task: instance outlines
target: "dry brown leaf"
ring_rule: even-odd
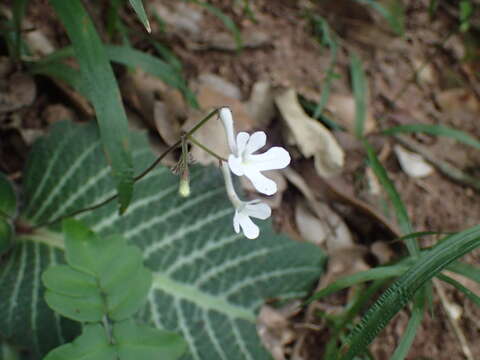
[[[157,130],[161,137],[167,145],[171,146],[177,142],[180,138],[181,134],[181,128],[179,123],[177,119],[174,115],[169,106],[164,102],[158,101],[154,101],[154,122]]]
[[[314,214],[304,202],[306,201],[302,200],[297,202],[295,210],[295,218],[298,230],[301,236],[305,241],[310,242],[318,246],[323,245],[327,236],[329,231],[324,222],[323,222],[316,216]]]
[[[275,98],[275,102],[293,137],[295,143],[306,158],[313,156],[314,160],[315,168],[319,175],[326,177],[330,177],[338,174],[342,169],[344,162],[344,153],[336,140],[330,131],[320,123],[307,115],[299,103],[296,92],[292,88],[278,94]]]
[[[355,101],[353,97],[349,95],[336,94],[332,94],[329,98],[327,105],[327,109],[332,113],[334,120],[343,126],[352,133],[354,132],[355,122],[355,116],[356,112],[355,105]],[[370,110],[368,110],[367,113],[364,126],[364,130],[365,134],[375,131],[377,126],[375,121]],[[370,105],[366,108],[370,109]]]

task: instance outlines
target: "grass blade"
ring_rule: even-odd
[[[121,99],[121,95],[104,47],[98,35],[90,18],[80,0],[50,0],[50,1],[65,27],[73,46],[76,57],[80,65],[80,71],[87,87],[88,97],[95,109],[101,137],[107,158],[112,168],[112,174],[115,180],[119,196],[120,212],[125,211],[131,199],[133,191],[133,173],[131,153],[129,142],[129,132],[127,119]]]
[[[151,55],[126,46],[120,46],[108,45],[106,48],[108,57],[113,61],[135,68],[137,67],[148,73],[161,79],[167,84],[179,89],[183,94],[189,104],[194,107],[198,108],[198,104],[195,96],[187,86],[182,76],[174,67],[158,58]]]
[[[449,137],[456,140],[461,143],[468,145],[480,150],[480,142],[466,133],[446,126],[441,125],[421,124],[410,124],[400,126],[392,127],[383,131],[384,134],[388,135],[392,135],[400,133],[418,133],[416,132],[424,133],[432,135]]]
[[[235,23],[228,15],[224,14],[221,10],[214,6],[206,2],[197,0],[193,0],[193,2],[203,7],[212,14],[221,20],[226,28],[231,32],[234,38],[237,50],[242,50],[243,44],[241,33],[239,29]]]
[[[397,0],[395,2],[393,5],[392,11],[384,7],[382,4],[375,0],[355,0],[359,3],[365,4],[370,6],[386,19],[393,31],[399,36],[403,35],[404,31],[404,10],[402,4]]]
[[[402,234],[410,234],[414,232],[404,204],[387,173],[385,169],[378,159],[371,145],[366,142],[363,144],[366,147],[369,163],[380,182],[387,193],[395,209],[397,220]],[[419,248],[417,243],[414,238],[405,239],[408,250],[412,254],[419,255]]]
[[[407,355],[410,349],[413,342],[418,329],[423,319],[423,315],[425,310],[425,298],[423,290],[417,295],[418,300],[414,303],[411,315],[405,331],[402,337],[400,342],[390,360],[403,360]]]
[[[355,102],[355,134],[358,138],[362,138],[364,133],[364,127],[367,111],[367,105],[366,101],[368,94],[368,89],[366,79],[361,60],[356,54],[351,55],[350,69],[352,81],[352,86]]]
[[[472,265],[461,262],[455,262],[448,267],[448,271],[449,270],[463,276],[475,281],[480,284],[480,269]]]
[[[308,299],[306,303],[310,303],[321,298],[348,287],[364,282],[375,280],[379,280],[399,276],[408,270],[409,266],[403,263],[402,264],[380,267],[375,268],[343,277],[317,292]]]
[[[472,291],[466,287],[456,280],[450,277],[443,274],[438,274],[437,277],[441,280],[451,285],[452,285],[460,291],[464,293],[470,300],[478,306],[480,306],[480,297]]]
[[[151,33],[151,27],[146,13],[143,5],[142,0],[129,0],[129,2],[140,20],[146,29],[148,33]]]
[[[411,299],[432,278],[438,274],[449,265],[459,258],[480,246],[480,225],[451,236],[440,242],[430,251],[423,254],[415,262],[396,282],[385,291],[367,313],[360,324],[353,330],[349,343],[349,347],[345,349],[344,355],[341,360],[351,360],[357,355],[363,353],[368,345],[388,323]]]

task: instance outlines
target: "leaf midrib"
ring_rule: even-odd
[[[175,297],[189,301],[198,305],[203,309],[217,311],[225,314],[230,317],[242,319],[255,323],[256,317],[252,310],[231,303],[224,298],[206,293],[193,286],[177,281],[168,276],[157,272],[153,272],[153,277],[152,290],[157,289],[162,290]],[[64,250],[64,245],[63,236],[59,233],[50,231],[45,229],[41,229],[34,234],[27,235],[19,238],[19,241],[31,241],[36,242],[62,250]]]

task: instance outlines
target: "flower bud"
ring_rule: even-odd
[[[185,169],[182,173],[182,174],[180,178],[179,191],[178,191],[180,196],[184,197],[188,197],[190,195],[190,191],[189,178],[188,169]]]

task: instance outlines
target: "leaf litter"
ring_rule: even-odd
[[[296,176],[284,171],[275,173],[279,179],[288,178],[277,198],[269,199],[275,203],[278,228],[288,230],[294,238],[316,243],[328,250],[331,260],[327,275],[321,281],[322,286],[339,276],[370,268],[375,262],[384,263],[398,256],[399,247],[390,246],[396,231],[391,209],[386,208],[381,187],[373,195],[368,188],[375,185],[363,160],[361,146],[329,127],[327,123],[311,118],[300,106],[297,96],[318,103],[331,54],[312,36],[308,13],[323,15],[342,42],[336,69],[339,76],[334,80],[325,113],[348,130],[354,128],[354,103],[348,79],[348,57],[350,50],[360,54],[369,78],[370,92],[365,128],[377,150],[396,144],[394,140],[375,134],[385,127],[419,122],[452,126],[479,139],[480,133],[477,122],[480,110],[479,100],[474,90],[479,80],[471,77],[468,63],[461,63],[466,51],[461,37],[454,35],[445,42],[442,36],[451,26],[451,15],[441,10],[436,20],[429,23],[427,0],[406,6],[411,15],[406,22],[406,39],[394,36],[385,20],[369,7],[347,0],[322,4],[306,1],[297,4],[275,3],[259,0],[251,4],[255,20],[251,20],[229,2],[218,0],[210,2],[235,20],[245,37],[246,50],[237,53],[233,37],[220,21],[197,4],[171,1],[151,1],[150,11],[155,10],[166,23],[162,38],[180,59],[204,112],[188,109],[178,91],[170,89],[161,82],[137,71],[120,72],[123,93],[131,110],[136,112],[163,146],[173,144],[180,134],[211,108],[230,105],[239,124],[239,130],[267,129],[274,134],[273,141],[290,146],[297,156],[293,166]],[[457,231],[480,221],[480,207],[477,193],[435,172],[420,181],[411,178],[403,172],[406,165],[399,164],[392,151],[381,158],[401,195],[418,230]],[[314,314],[317,308],[342,309],[347,300],[339,294],[309,308],[304,314],[286,315],[276,307],[267,308],[263,330],[275,333],[262,337],[273,344],[271,350],[275,359],[294,358],[311,359],[323,351],[319,329],[326,330],[325,324]],[[72,112],[82,118],[92,112],[76,92],[56,82],[69,101],[61,101],[50,95],[42,95],[42,101],[26,99],[31,88],[21,92],[22,99],[1,114],[2,128],[2,169],[10,174],[23,166],[7,164],[5,151],[15,142],[4,126],[17,114],[21,115],[20,130],[26,127],[44,129],[46,125]],[[463,355],[454,333],[448,329],[446,318],[426,318],[411,351],[412,358],[426,356],[448,360]],[[478,153],[451,140],[416,134],[408,137],[426,147],[433,155],[477,176]],[[447,296],[454,297],[468,309],[469,316],[458,320],[475,357],[480,356],[480,345],[475,340],[480,311],[457,293],[446,287]],[[401,313],[371,348],[377,359],[388,358],[405,326],[405,314]],[[41,32],[27,37],[28,41],[47,44],[46,50],[60,46],[51,29],[38,26],[38,14],[46,10],[38,7],[31,22]],[[198,134],[198,139],[211,144],[212,139],[224,138],[218,132],[224,130],[213,121]],[[216,163],[198,151],[192,155],[200,163]],[[469,262],[478,263],[478,253],[467,256]],[[310,324],[310,330],[298,329],[298,323]],[[152,22],[153,34],[160,34],[158,24]],[[433,309],[440,308],[440,300],[436,298]],[[373,255],[374,261],[365,261],[366,255]],[[63,106],[52,110],[52,104]]]

